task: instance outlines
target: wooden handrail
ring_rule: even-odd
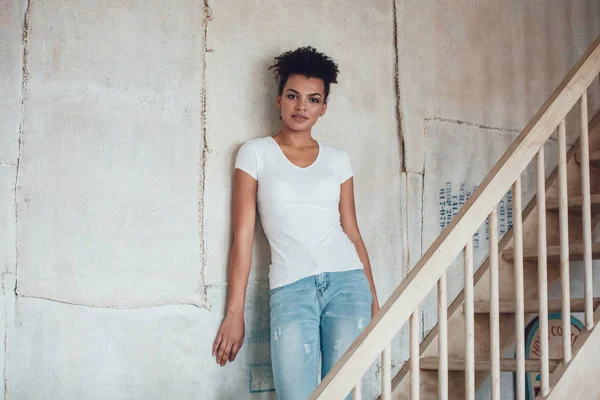
[[[600,72],[600,36],[598,36],[546,102],[492,169],[474,193],[391,295],[380,311],[316,389],[309,399],[333,399],[342,398],[347,395],[381,352],[389,343],[434,286],[453,260],[457,257],[468,241],[536,155],[550,136],[587,89]]]

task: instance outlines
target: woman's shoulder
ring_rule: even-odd
[[[319,140],[319,145],[321,149],[322,149],[329,154],[334,157],[343,157],[347,155],[347,153],[343,148],[326,143]]]
[[[262,149],[266,146],[270,145],[270,141],[273,139],[269,136],[265,136],[267,137],[262,137],[250,139],[243,143],[241,147],[251,147],[258,150]]]

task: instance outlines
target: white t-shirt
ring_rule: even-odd
[[[272,137],[249,140],[242,147],[237,156],[236,167],[252,176],[258,182],[257,195],[257,203],[262,225],[270,244],[272,259],[269,276],[271,290],[286,285],[306,277],[322,273],[362,269],[363,267],[353,244],[343,230],[340,221],[339,205],[341,184],[353,176],[350,161],[346,151],[319,143],[319,153],[313,164],[305,168],[298,167],[289,160]]]

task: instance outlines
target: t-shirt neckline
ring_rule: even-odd
[[[297,169],[302,170],[306,170],[311,168],[317,163],[320,158],[322,151],[322,147],[318,140],[313,138],[317,143],[319,148],[317,156],[313,162],[313,163],[305,167],[300,167],[292,162],[285,154],[279,145],[272,136],[269,136],[272,142],[277,148],[282,157],[286,160],[286,162]]]

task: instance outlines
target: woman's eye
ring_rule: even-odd
[[[315,103],[319,103],[319,99],[315,98],[311,98],[310,100],[311,102],[317,104]]]
[[[292,99],[292,100],[296,98],[296,96],[292,94],[289,94],[287,95],[288,99]]]

